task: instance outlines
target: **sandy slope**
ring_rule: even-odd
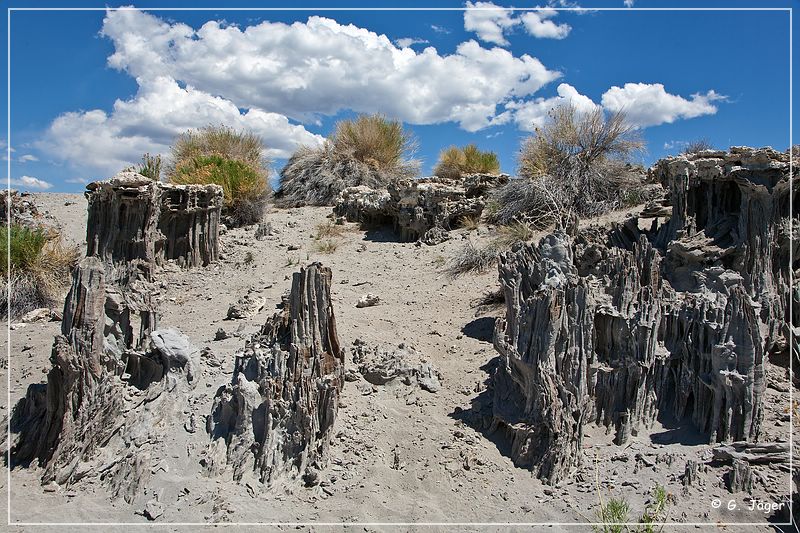
[[[316,225],[327,222],[328,208],[305,208],[270,212],[266,217],[276,235],[257,242],[252,228],[232,230],[222,236],[224,259],[218,264],[188,272],[162,272],[162,326],[177,326],[199,347],[209,347],[224,364],[220,369],[204,364],[202,380],[191,396],[192,411],[201,421],[195,434],[176,426],[163,445],[167,453],[149,482],[152,489],[132,505],[110,500],[102,484],[89,482],[70,489],[40,487],[36,468],[12,471],[11,521],[105,521],[144,522],[141,503],[158,492],[166,507],[160,522],[553,522],[578,522],[594,519],[598,496],[625,495],[632,507],[631,519],[639,516],[655,482],[666,485],[678,502],[671,506],[669,522],[766,521],[763,514],[711,509],[711,498],[735,499],[745,506],[744,495],[729,495],[719,479],[725,469],[710,470],[704,486],[684,497],[680,478],[687,458],[708,459],[710,449],[689,432],[656,425],[620,450],[600,428],[589,427],[585,444],[587,461],[577,480],[550,489],[510,462],[502,435],[484,435],[462,422],[460,413],[479,392],[496,355],[490,343],[494,318],[502,309],[476,309],[475,299],[496,287],[496,272],[450,280],[441,271],[442,262],[464,243],[462,238],[487,239],[489,230],[455,232],[452,240],[434,248],[399,242],[389,230],[362,230],[352,223],[336,241],[338,248],[328,255],[317,250]],[[329,466],[323,475],[323,486],[308,489],[296,485],[267,492],[262,487],[236,484],[227,477],[204,477],[198,460],[208,441],[203,422],[218,387],[231,379],[235,351],[245,342],[240,336],[214,342],[217,328],[243,335],[254,333],[274,309],[289,286],[291,273],[310,261],[320,261],[334,270],[332,297],[342,344],[349,347],[356,337],[371,343],[415,345],[441,372],[443,387],[436,395],[408,386],[366,387],[364,381],[346,384]],[[18,401],[28,384],[44,380],[52,339],[60,324],[53,322],[28,325],[11,333],[11,401]],[[79,195],[39,194],[36,201],[60,223],[68,239],[81,243],[85,234],[85,200]],[[225,321],[227,307],[251,288],[267,298],[267,307],[250,320]],[[787,434],[788,423],[777,422],[789,395],[769,388],[769,436]],[[379,306],[357,309],[354,303],[369,291],[381,297]],[[785,486],[788,474],[767,468],[768,484]],[[768,495],[759,483],[758,494],[773,501],[785,490]],[[383,530],[388,528],[368,525],[357,530]]]

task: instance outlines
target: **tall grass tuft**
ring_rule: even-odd
[[[462,275],[470,273],[482,273],[488,271],[497,261],[501,248],[495,243],[491,243],[482,248],[476,247],[473,243],[468,241],[463,247],[456,251],[446,264],[444,269],[449,278],[454,279]]]
[[[232,225],[243,225],[256,223],[260,221],[266,208],[267,200],[271,191],[268,179],[270,161],[264,156],[264,146],[259,136],[249,132],[240,132],[225,126],[208,126],[197,130],[190,130],[178,137],[172,147],[172,156],[167,171],[170,183],[183,184],[216,184],[222,186],[225,195],[223,213]]]
[[[59,234],[40,228],[33,228],[20,225],[0,226],[0,271],[6,283],[10,285],[10,300],[11,316],[15,317],[40,307],[50,307],[56,304],[69,280],[70,272],[77,262],[79,253],[77,247],[63,245]],[[6,316],[9,304],[7,284],[0,294],[0,316]]]
[[[451,146],[447,148],[440,153],[439,160],[434,170],[434,174],[439,177],[455,179],[461,178],[463,175],[471,173],[498,173],[500,169],[498,157],[494,152],[482,151],[474,144],[470,144],[462,148],[455,146]]]
[[[263,176],[242,161],[227,159],[217,155],[198,156],[181,161],[177,166],[170,180],[174,184],[214,184],[222,186],[224,196],[223,209],[227,214],[228,218],[236,225],[252,224],[260,221],[266,204],[266,197]]]
[[[160,181],[162,168],[162,157],[158,154],[152,157],[149,153],[145,153],[142,158],[142,162],[136,170],[140,174],[149,178],[155,181]]]
[[[360,115],[356,119],[340,121],[336,126],[332,135],[319,147],[301,146],[291,157],[280,173],[280,186],[276,194],[276,203],[285,207],[295,207],[305,205],[333,205],[340,192],[348,187],[362,185],[374,188],[385,187],[393,178],[411,178],[419,173],[419,163],[411,158],[416,145],[412,136],[403,129],[400,122],[388,119],[381,115]]]

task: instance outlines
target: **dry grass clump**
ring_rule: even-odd
[[[488,271],[492,266],[496,264],[498,256],[501,251],[501,247],[496,243],[491,243],[482,248],[476,247],[473,243],[469,241],[450,258],[445,267],[445,273],[452,279],[468,273],[482,273]]]
[[[518,242],[528,242],[532,240],[536,234],[536,231],[528,224],[521,222],[513,222],[505,226],[500,226],[498,229],[499,234],[498,243],[509,248],[514,244]]]
[[[551,110],[547,123],[523,143],[519,158],[518,180],[513,180],[496,191],[490,200],[489,221],[507,225],[514,221],[523,221],[535,228],[546,227],[562,215],[573,213],[582,217],[596,216],[624,205],[627,191],[643,186],[642,173],[629,163],[630,157],[644,146],[635,129],[626,122],[624,113],[619,112],[608,115],[600,108],[590,112],[579,112],[569,104]]]
[[[180,184],[216,184],[222,186],[224,193],[223,213],[231,224],[239,226],[256,223],[261,220],[271,191],[268,183],[269,161],[264,155],[264,147],[260,138],[251,132],[239,132],[224,126],[209,126],[198,130],[190,130],[178,137],[172,147],[172,159],[167,170],[170,183]]]
[[[462,148],[455,146],[449,147],[441,152],[436,166],[434,170],[434,174],[439,177],[455,179],[461,178],[463,175],[471,173],[498,173],[500,169],[498,157],[494,152],[479,150],[475,144],[470,144]]]
[[[328,239],[324,240],[320,240],[314,244],[314,251],[325,254],[331,254],[335,252],[338,248],[338,244],[335,240]]]
[[[466,215],[459,218],[458,222],[459,226],[464,228],[470,231],[474,231],[478,229],[480,221],[480,216],[472,216]]]
[[[411,158],[416,143],[410,134],[403,129],[400,122],[387,119],[381,115],[360,115],[356,119],[340,121],[336,126],[334,133],[319,147],[301,146],[291,157],[280,173],[280,186],[276,194],[276,204],[285,207],[295,207],[305,205],[333,205],[340,192],[350,186],[364,185],[373,188],[385,187],[393,178],[413,178],[419,173],[419,163]]]
[[[39,307],[50,307],[56,304],[69,281],[71,271],[77,262],[79,254],[77,247],[65,245],[57,232],[44,229],[12,224],[10,228],[6,226],[0,227],[0,270],[6,285],[0,294],[0,316],[6,316],[10,304],[11,317],[16,317]],[[10,283],[10,302],[8,292]]]
[[[330,222],[321,223],[316,226],[316,233],[314,238],[319,240],[320,239],[341,237],[345,231],[344,225],[340,224],[335,224],[329,221]]]

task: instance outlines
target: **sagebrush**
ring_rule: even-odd
[[[37,308],[53,306],[57,304],[70,280],[70,274],[78,260],[79,254],[77,247],[65,245],[57,232],[49,229],[12,224],[10,228],[6,226],[0,227],[0,270],[6,283],[0,295],[0,315],[6,316],[10,308],[11,316],[15,317]]]
[[[348,187],[362,185],[374,188],[385,187],[392,179],[415,177],[419,171],[419,163],[412,158],[416,144],[411,134],[404,130],[400,122],[388,119],[381,115],[361,115],[355,119],[340,121],[331,136],[319,147],[302,146],[296,150],[280,173],[280,186],[276,194],[276,203],[287,208],[305,205],[333,205],[340,192]]]
[[[494,152],[486,151],[482,151],[474,144],[470,144],[462,148],[455,146],[449,147],[441,152],[436,167],[435,165],[434,174],[439,177],[455,179],[460,178],[466,174],[475,173],[498,173],[500,169],[499,161],[497,156]]]
[[[552,110],[546,123],[524,142],[519,155],[518,179],[496,190],[491,199],[490,221],[505,224],[518,220],[538,228],[545,227],[561,216],[572,213],[581,216],[595,216],[623,206],[626,193],[631,189],[644,186],[644,172],[629,161],[633,154],[643,149],[643,144],[636,129],[627,122],[623,112],[607,114],[600,108],[587,112],[581,112],[571,105],[563,105]]]

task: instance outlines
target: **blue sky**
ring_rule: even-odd
[[[325,2],[300,2],[312,11],[147,11],[166,2],[136,2],[139,11],[12,11],[11,16],[11,186],[22,189],[79,192],[88,181],[107,177],[147,153],[166,153],[173,136],[187,129],[221,122],[261,134],[278,170],[298,144],[318,144],[337,120],[360,112],[381,112],[403,121],[418,139],[423,172],[429,174],[442,147],[473,142],[499,154],[502,169],[513,174],[518,147],[552,107],[570,102],[580,108],[624,109],[647,141],[647,151],[639,158],[644,165],[680,150],[685,142],[706,137],[714,146],[751,145],[787,149],[789,142],[789,14],[784,11],[640,11],[628,9],[624,0],[583,2],[582,7],[615,7],[620,11],[502,11],[490,7],[548,7],[547,2],[437,2],[435,6],[459,8],[451,11],[335,11],[319,8]],[[755,2],[705,1],[705,7],[796,7],[797,0]],[[701,3],[634,0],[633,7],[698,7]],[[393,7],[387,3],[342,1],[335,5],[354,7]],[[290,3],[238,1],[235,5],[285,7]],[[58,3],[10,1],[9,6],[52,6]],[[106,3],[75,0],[73,6],[104,8]],[[430,2],[396,2],[404,7],[431,6]],[[212,7],[222,1],[185,4],[192,7]],[[553,1],[549,5],[576,6],[575,2]],[[0,139],[4,152],[8,141],[5,132]]]

